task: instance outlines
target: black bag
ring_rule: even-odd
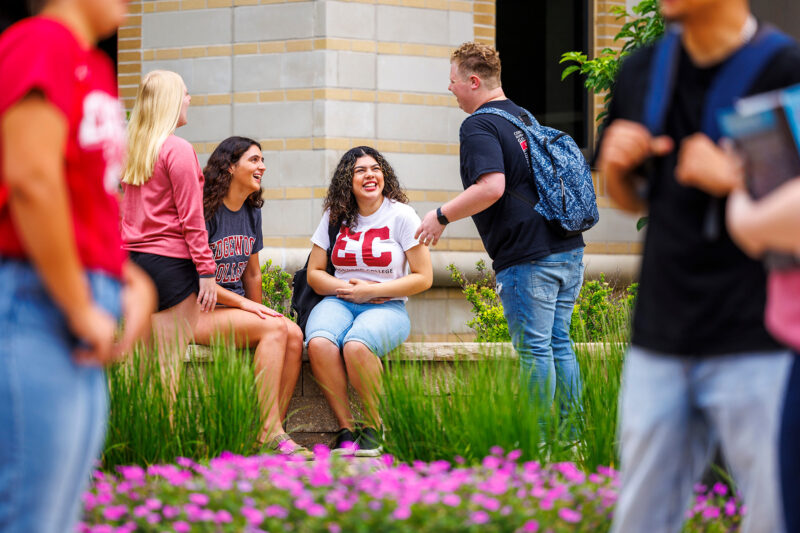
[[[308,257],[303,268],[297,270],[293,277],[293,292],[291,302],[291,309],[296,318],[296,322],[305,335],[305,327],[311,311],[325,297],[318,294],[308,285],[307,279]],[[336,270],[332,263],[331,258],[332,249],[339,231],[341,224],[329,225],[329,246],[327,250],[327,260],[326,271],[333,276]]]

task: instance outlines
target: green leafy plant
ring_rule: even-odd
[[[285,271],[278,265],[273,266],[272,260],[268,259],[261,269],[262,297],[262,304],[288,317],[291,317],[290,308],[292,293],[291,285],[292,279],[292,275]]]
[[[576,301],[571,322],[570,335],[574,342],[618,341],[627,337],[631,313],[638,288],[638,284],[634,283],[627,287],[622,294],[616,293],[613,287],[605,280],[605,275],[601,274],[599,279],[585,281]]]
[[[607,114],[615,80],[622,60],[633,51],[652,42],[664,33],[664,21],[660,14],[657,0],[642,0],[632,8],[632,13],[628,13],[624,6],[614,6],[611,10],[618,20],[626,17],[629,19],[615,36],[614,41],[624,41],[621,49],[617,50],[606,47],[595,57],[589,60],[587,52],[573,51],[563,53],[560,62],[569,64],[562,72],[562,80],[575,73],[585,76],[584,86],[595,93],[606,93],[604,99],[604,109],[596,118],[597,122],[601,122]]]
[[[510,341],[510,336],[503,312],[502,304],[495,290],[496,281],[493,270],[487,268],[484,260],[479,260],[476,265],[478,276],[475,280],[468,280],[452,263],[447,267],[451,274],[451,279],[460,286],[468,301],[472,306],[473,318],[466,324],[477,332],[476,341],[481,342],[497,342]]]

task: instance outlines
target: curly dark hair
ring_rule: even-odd
[[[203,171],[204,177],[203,205],[205,220],[209,220],[216,212],[228,191],[232,178],[230,167],[239,161],[245,152],[252,146],[256,146],[261,150],[261,146],[257,141],[245,137],[233,136],[224,140],[219,144],[211,155]],[[262,207],[263,203],[261,196],[261,191],[256,191],[247,197],[246,203],[251,207],[258,208]]]
[[[358,206],[353,191],[352,183],[355,164],[358,158],[365,156],[372,156],[380,167],[384,177],[383,197],[403,203],[408,203],[408,199],[392,167],[380,152],[369,146],[358,146],[347,151],[340,160],[334,173],[322,207],[330,210],[330,221],[341,220],[349,228],[354,228],[358,214]]]

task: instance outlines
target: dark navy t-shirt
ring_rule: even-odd
[[[526,141],[523,132],[501,117],[489,114],[468,117],[462,124],[460,130],[460,168],[462,183],[465,189],[476,182],[481,175],[494,172],[504,173],[506,191],[513,190],[529,199],[532,204],[505,193],[495,204],[472,217],[496,272],[517,264],[542,258],[551,254],[575,249],[585,245],[581,235],[563,239],[551,230],[541,215],[534,210],[533,206],[538,200],[525,151]],[[496,107],[518,117],[522,112],[521,108],[509,99],[489,102],[480,107]]]
[[[212,218],[206,222],[209,238],[209,244],[216,263],[216,282],[224,288],[245,297],[241,276],[251,256],[263,248],[263,243],[261,223],[262,219],[260,209],[245,204],[236,212],[230,210],[222,202]]]

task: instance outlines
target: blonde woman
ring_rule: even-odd
[[[122,181],[123,185],[122,218],[121,228],[124,245],[131,258],[151,276],[158,291],[158,312],[153,317],[153,327],[162,361],[169,354],[173,354],[169,368],[173,368],[192,336],[201,311],[211,311],[216,303],[215,262],[209,247],[203,212],[203,175],[196,155],[190,143],[174,135],[175,129],[187,123],[187,111],[191,98],[181,77],[174,72],[157,70],[146,74],[140,85],[128,127],[128,158]]]

